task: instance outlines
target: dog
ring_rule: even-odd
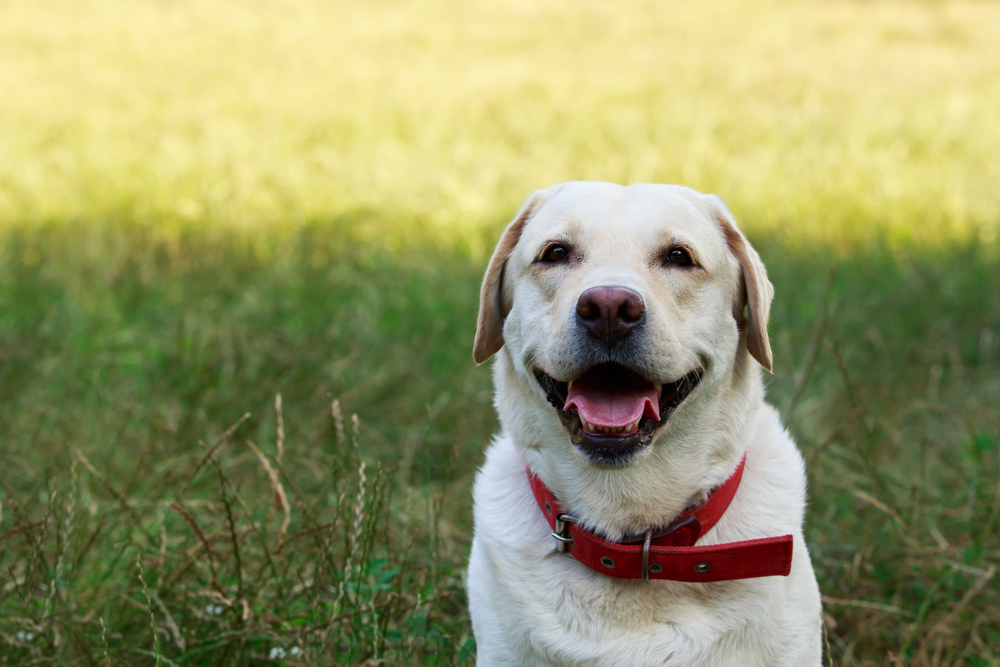
[[[484,275],[473,357],[479,365],[494,356],[495,405],[503,429],[491,444],[474,484],[474,537],[466,578],[479,666],[609,666],[800,667],[821,664],[821,598],[802,532],[806,477],[803,459],[774,408],[765,403],[761,369],[773,368],[767,325],[773,290],[764,266],[721,199],[680,186],[570,182],[534,192],[503,233]]]

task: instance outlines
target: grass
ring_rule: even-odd
[[[259,259],[250,243],[187,238],[175,257],[140,233],[105,238],[104,264],[74,263],[83,230],[44,230],[9,235],[0,287],[3,377],[0,416],[4,446],[0,626],[6,664],[101,664],[104,625],[112,662],[150,664],[155,650],[177,664],[263,663],[279,647],[287,664],[354,664],[382,658],[392,663],[463,664],[473,653],[461,579],[470,537],[469,487],[484,444],[497,425],[490,406],[489,373],[469,363],[479,266],[459,256],[339,255],[317,267],[312,253],[339,241],[328,229],[301,230],[287,254]],[[837,664],[881,664],[889,654],[906,656],[902,664],[997,664],[998,591],[992,579],[1000,553],[1000,440],[994,407],[1000,395],[997,297],[983,288],[1000,280],[996,251],[976,245],[949,249],[931,261],[875,250],[839,263],[831,283],[825,254],[803,255],[758,242],[780,295],[772,315],[777,367],[768,389],[809,459],[811,491],[807,536],[825,597],[832,648]],[[20,258],[29,244],[44,244],[46,260],[28,265]],[[35,633],[32,642],[17,641],[17,632]]]
[[[49,243],[46,255],[56,264],[6,262],[3,304],[25,303],[27,313],[7,312],[4,330],[4,529],[0,565],[5,571],[0,634],[8,643],[1,659],[17,665],[48,655],[56,662],[100,657],[102,622],[109,628],[111,661],[140,664],[155,651],[146,600],[148,588],[162,656],[182,665],[263,662],[274,648],[300,651],[299,660],[353,664],[367,657],[418,655],[428,663],[449,664],[471,651],[460,572],[467,531],[469,459],[457,468],[455,439],[484,442],[491,425],[476,422],[489,414],[485,373],[474,373],[465,348],[449,344],[465,337],[464,322],[428,318],[409,300],[444,293],[429,304],[440,312],[472,312],[476,295],[448,286],[455,274],[403,266],[396,272],[346,259],[315,268],[311,256],[318,239],[304,233],[299,252],[278,262],[256,260],[252,249],[188,241],[181,263],[158,256],[159,245],[131,237],[127,254],[108,261],[96,275],[77,274],[83,293],[67,294],[66,268],[54,255],[73,256],[76,242]],[[450,395],[461,390],[462,376],[483,395],[476,415],[461,414]],[[34,642],[17,642],[16,631],[34,632]],[[7,257],[20,255],[15,239]]]
[[[776,369],[767,389],[810,463],[806,534],[824,597],[833,665],[1000,665],[1000,425],[995,407],[1000,399],[1000,161],[998,7],[984,2],[640,3],[627,13],[603,3],[374,2],[347,12],[333,3],[0,2],[0,114],[0,539],[0,665],[472,664],[475,652],[461,579],[471,536],[469,488],[485,444],[496,429],[488,371],[470,363],[480,273],[499,228],[531,189],[569,178],[680,182],[724,195],[761,252],[777,289],[771,327]]]

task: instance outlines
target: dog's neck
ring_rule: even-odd
[[[564,509],[592,530],[612,540],[667,525],[684,510],[703,501],[711,490],[727,479],[737,466],[756,429],[763,391],[759,367],[752,362],[739,363],[728,377],[703,379],[699,389],[676,412],[646,451],[641,452],[632,463],[622,467],[600,468],[589,462],[570,442],[557,417],[544,400],[531,400],[524,390],[507,394],[525,396],[524,401],[515,404],[497,405],[505,432],[511,436],[527,462],[559,500]],[[494,380],[499,383],[522,382],[509,358],[501,353]]]

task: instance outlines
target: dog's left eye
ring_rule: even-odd
[[[563,244],[553,243],[546,247],[543,251],[540,257],[541,261],[549,263],[555,263],[565,260],[569,255],[569,247]]]
[[[692,266],[694,262],[689,251],[681,247],[673,247],[664,252],[663,257],[664,262],[680,266]]]

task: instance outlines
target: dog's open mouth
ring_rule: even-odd
[[[536,368],[534,373],[549,402],[556,410],[573,443],[595,462],[612,465],[623,463],[651,442],[654,433],[665,423],[680,404],[696,387],[701,377],[700,368],[671,383],[659,385],[626,367],[615,363],[604,363],[591,368],[570,382],[560,382]]]

